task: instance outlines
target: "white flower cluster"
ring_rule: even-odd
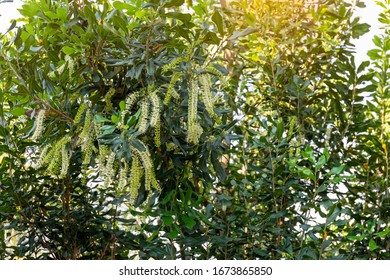
[[[123,190],[127,184],[127,182],[128,166],[126,162],[124,162],[124,166],[122,167],[121,168],[119,176],[118,185],[118,187],[119,191]]]
[[[111,87],[106,94],[104,98],[104,100],[106,104],[105,108],[105,112],[111,112],[113,108],[112,102],[111,100],[113,96],[115,93],[115,88]]]
[[[43,125],[46,113],[46,110],[42,109],[41,109],[38,114],[36,121],[36,127],[34,133],[31,138],[32,140],[36,141],[41,136],[43,129]]]
[[[84,113],[87,108],[87,104],[84,102],[82,103],[81,103],[79,107],[75,117],[73,121],[74,124],[78,124],[81,120],[81,117],[83,113]]]
[[[62,138],[57,142],[53,145],[46,145],[41,152],[40,156],[36,165],[35,164],[35,168],[39,168],[44,166],[48,164],[46,171],[47,174],[52,175],[58,175],[62,178],[66,177],[68,172],[70,161],[70,156],[67,150],[66,145],[71,141],[71,137],[67,135]]]
[[[169,84],[167,90],[164,100],[164,105],[168,105],[171,99],[171,97],[175,97],[173,98],[177,99],[179,98],[179,94],[176,92],[175,87],[176,83],[180,80],[183,75],[181,72],[175,72],[173,74]]]
[[[156,127],[157,123],[158,125],[160,121],[160,99],[157,94],[156,91],[154,91],[150,93],[150,99],[152,106],[152,110],[151,114],[150,123],[151,127]]]
[[[140,151],[136,148],[132,148],[132,153],[138,157],[142,164],[145,175],[145,189],[149,191],[152,187],[155,189],[159,189],[159,186],[155,177],[154,167],[152,161],[150,153],[147,147],[141,142],[144,147],[145,151]]]
[[[116,156],[116,153],[112,151],[108,157],[105,167],[104,172],[105,180],[104,184],[104,188],[106,188],[111,184],[112,178],[115,173],[114,164]]]
[[[140,163],[136,155],[132,159],[132,163],[130,173],[130,180],[129,178],[130,184],[130,195],[133,201],[137,198],[138,194],[138,191],[141,185],[141,178],[143,174],[143,170],[140,166]]]
[[[47,145],[45,145],[40,153],[39,157],[37,161],[37,162],[34,167],[37,169],[45,165],[46,162],[45,161],[46,156],[48,152],[51,147],[51,145],[49,144]]]
[[[154,134],[155,132],[154,138],[155,146],[160,148],[161,144],[161,135],[160,106],[160,99],[158,96],[156,91],[152,91],[150,94],[150,99],[152,106],[152,111],[150,120],[150,124],[153,129],[154,127]]]
[[[63,64],[55,70],[48,73],[48,77],[50,78],[54,78],[56,76],[56,72],[60,75],[63,73],[67,65],[68,66],[68,70],[69,76],[70,79],[74,72],[74,60],[68,55],[66,55],[65,58],[65,60]]]
[[[148,126],[149,112],[149,100],[147,99],[143,99],[141,102],[141,113],[139,118],[138,127],[138,131],[142,134],[144,134],[147,130]]]
[[[81,148],[83,155],[83,160],[82,164],[85,166],[86,166],[90,163],[93,152],[95,150],[94,143],[95,138],[94,135],[94,128],[95,127],[91,126],[85,138],[82,143]]]
[[[130,94],[126,99],[126,110],[131,110],[131,109],[136,102],[139,98],[140,95],[139,92],[137,92]]]
[[[287,136],[287,138],[288,142],[291,138],[293,134],[295,127],[295,123],[296,125],[297,118],[296,116],[292,116],[290,120],[289,128]]]
[[[110,153],[110,152],[109,148],[105,145],[99,145],[99,156],[98,154],[99,171],[100,173],[104,174],[106,159],[106,158]]]
[[[226,87],[228,84],[225,78],[221,72],[219,70],[212,66],[208,66],[206,69],[206,71],[213,74],[213,75],[217,76],[222,86],[222,87]]]
[[[125,108],[121,113],[121,127],[125,122],[126,115],[130,112],[130,111],[134,105],[138,100],[140,96],[140,94],[139,92],[135,92],[128,95],[125,101]],[[119,128],[121,128],[120,126]]]
[[[201,74],[199,77],[199,82],[201,86],[201,100],[204,104],[207,112],[209,113],[212,118],[216,119],[218,117],[217,116],[214,111],[214,106],[212,98],[211,85],[211,78],[209,74]]]
[[[65,178],[67,176],[70,163],[70,157],[69,153],[66,148],[66,144],[63,144],[61,148],[62,163],[60,176],[61,178]]]
[[[80,147],[81,145],[81,149],[83,156],[83,161],[82,163],[85,168],[90,162],[93,153],[96,149],[94,145],[94,143],[97,133],[95,125],[95,122],[93,121],[93,117],[92,113],[89,108],[86,113],[83,128],[79,136],[79,140],[77,143]]]
[[[329,125],[329,127],[328,125],[326,130],[325,137],[325,147],[329,147],[329,142],[331,137],[332,131],[332,126]]]
[[[93,116],[90,109],[88,109],[86,113],[83,128],[81,134],[79,136],[80,139],[82,139],[86,138],[90,130],[91,125],[93,120]]]
[[[169,71],[175,68],[181,63],[185,61],[186,60],[182,57],[177,57],[179,58],[174,59],[169,63],[163,66],[162,71],[163,75],[164,74]]]
[[[200,136],[203,132],[203,130],[201,126],[197,123],[197,112],[198,94],[199,90],[198,81],[194,79],[191,79],[190,82],[189,90],[188,105],[188,125],[187,138],[187,142],[191,143],[198,144]]]

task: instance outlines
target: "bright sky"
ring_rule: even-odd
[[[366,53],[370,49],[374,47],[372,40],[373,36],[380,33],[379,27],[378,16],[379,12],[381,11],[380,7],[375,4],[374,0],[364,0],[367,7],[363,9],[358,9],[356,15],[361,17],[362,21],[367,23],[371,25],[370,32],[361,37],[360,39],[355,41],[356,49],[356,64],[359,65],[361,61],[367,59]],[[17,18],[19,14],[17,10],[23,3],[21,0],[13,0],[13,3],[4,3],[0,4],[0,33],[5,32],[10,25],[11,19]],[[0,0],[0,2],[3,1],[5,0]]]

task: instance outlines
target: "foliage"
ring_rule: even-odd
[[[276,1],[241,1],[221,6],[213,1],[185,2],[181,0],[165,1],[57,1],[41,0],[27,2],[20,10],[22,26],[13,25],[1,38],[0,83],[1,102],[0,151],[0,258],[53,259],[354,259],[389,259],[389,237],[388,148],[389,144],[388,75],[389,55],[388,4],[380,2],[385,11],[379,18],[385,26],[384,36],[373,38],[377,48],[369,52],[371,61],[355,66],[352,40],[367,32],[369,27],[353,16],[354,9],[365,6],[361,2],[334,1],[313,5],[297,0],[286,6]]]

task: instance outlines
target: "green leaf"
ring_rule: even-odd
[[[130,139],[130,141],[131,145],[141,152],[145,152],[146,150],[145,146],[138,140],[136,139]]]
[[[137,9],[137,8],[127,3],[125,3],[121,1],[115,1],[113,4],[114,8],[118,10],[127,10],[128,14],[129,14],[130,11],[130,14],[134,14]]]
[[[12,109],[10,113],[14,116],[17,117],[25,114],[26,110],[25,108],[20,107],[16,107]]]
[[[351,236],[347,236],[347,240],[348,239],[352,241],[361,241],[366,238],[367,235],[362,235],[358,236],[354,235],[349,235]]]
[[[25,41],[24,44],[24,49],[25,51],[30,50],[31,45],[35,43],[35,38],[31,35],[29,35]]]
[[[62,7],[58,7],[57,9],[57,13],[59,18],[64,21],[67,19],[67,14],[68,10],[67,9]]]
[[[129,128],[130,127],[136,123],[137,119],[137,117],[133,115],[134,116],[131,116],[128,120],[126,124]]]
[[[174,7],[178,7],[184,4],[185,0],[173,0],[171,1],[170,1],[163,5],[163,7],[167,8]]]
[[[357,38],[363,35],[368,32],[369,32],[370,28],[370,25],[366,23],[361,23],[363,24],[356,24],[356,25],[352,27],[352,38]]]
[[[275,135],[278,140],[280,140],[282,137],[283,133],[285,129],[283,122],[284,121],[280,121],[277,125],[277,127]]]
[[[309,168],[300,166],[296,166],[296,168],[300,176],[301,176],[305,179],[310,179],[314,181],[316,180],[316,178],[312,171]]]
[[[322,251],[324,251],[328,246],[332,244],[332,240],[330,239],[326,240],[325,240],[322,245]]]
[[[118,123],[119,120],[118,116],[114,115],[111,115],[111,121],[114,123]]]
[[[168,203],[171,199],[172,197],[175,192],[175,190],[171,190],[163,199],[161,202],[162,205],[164,205]]]
[[[111,122],[110,120],[100,115],[95,115],[94,118],[96,122]]]
[[[223,181],[227,178],[225,170],[222,166],[219,160],[219,158],[217,152],[212,152],[211,155],[211,160],[212,164],[217,176],[219,177],[221,181]]]
[[[181,219],[182,219],[186,227],[191,230],[195,225],[196,223],[194,219],[193,218],[186,215],[181,215]]]
[[[372,238],[369,242],[369,250],[372,251],[373,251],[379,248],[376,243]]]
[[[334,221],[337,216],[338,216],[341,211],[339,207],[336,205],[334,206],[333,206],[328,214],[328,219],[327,217],[326,224],[328,225]]]
[[[384,237],[388,236],[390,232],[390,230],[388,229],[386,229],[382,231],[374,234],[374,236],[381,237],[381,238]]]
[[[327,159],[325,155],[321,155],[317,162],[315,168],[317,172],[319,170],[326,164],[327,160]]]
[[[220,40],[217,35],[213,32],[209,32],[211,31],[207,32],[203,39],[204,42],[208,44],[217,44],[215,45],[219,44]]]
[[[224,30],[223,21],[222,17],[218,11],[215,11],[215,12],[212,17],[212,21],[216,24],[218,31],[223,37],[224,34]]]
[[[358,68],[357,73],[360,73],[366,69],[368,65],[369,66],[370,65],[370,61],[365,61],[361,63]]]
[[[13,20],[11,24],[11,25],[6,32],[7,33],[13,29],[14,27],[15,29],[16,24],[16,20]]]
[[[375,35],[373,40],[372,38],[372,41],[375,45],[376,46],[379,48],[382,48],[382,41],[381,37],[380,37],[376,35]]]
[[[119,104],[120,110],[123,111],[125,110],[126,106],[126,105],[125,101],[122,100]]]
[[[381,54],[381,50],[377,49],[371,49],[373,50],[369,50],[367,53],[367,54],[371,60],[376,60],[381,59],[382,55]]]
[[[174,220],[172,217],[173,216],[162,216],[162,219],[165,226],[169,226],[173,224]]]
[[[173,230],[167,234],[167,237],[171,239],[175,239],[179,234],[180,233],[176,230]]]
[[[65,54],[70,55],[74,53],[75,53],[75,49],[68,46],[64,46],[62,49],[62,50]]]
[[[190,14],[186,13],[170,12],[168,13],[166,13],[165,16],[172,18],[174,18],[180,20],[184,22],[188,22],[191,21],[192,17]]]
[[[328,186],[329,185],[323,184],[317,189],[317,193],[320,193],[327,190]]]
[[[311,147],[310,146],[306,146],[305,150],[303,151],[302,152],[302,156],[307,159],[313,164],[315,164],[315,158],[314,153]]]
[[[345,167],[345,165],[343,164],[337,167],[333,167],[326,175],[338,175],[342,173]]]
[[[114,125],[105,125],[101,127],[100,130],[104,131],[105,134],[109,134],[108,133],[110,134],[114,132],[116,128],[116,126]]]

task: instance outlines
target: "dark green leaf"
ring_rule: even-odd
[[[180,20],[184,22],[191,21],[192,17],[191,15],[186,13],[170,12],[171,13],[166,13],[165,16],[172,18],[174,18]]]
[[[136,139],[130,139],[130,141],[131,145],[141,152],[145,152],[146,150],[145,146],[138,140]]]
[[[163,7],[167,8],[176,7],[180,6],[184,4],[185,0],[172,0],[168,2],[163,5]]]
[[[188,229],[192,229],[195,225],[196,223],[193,218],[186,215],[182,215],[180,216],[183,221],[185,225]]]

